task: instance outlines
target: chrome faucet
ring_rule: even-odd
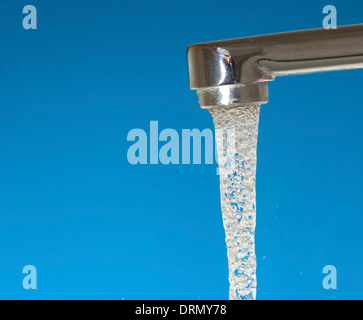
[[[268,81],[272,81],[279,76],[327,71],[363,68],[363,24],[348,26],[343,26],[336,29],[316,29],[273,34],[201,43],[188,46],[188,60],[189,66],[190,88],[197,90],[199,102],[202,108],[264,104],[268,102]]]

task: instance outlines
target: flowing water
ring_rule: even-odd
[[[229,298],[233,300],[256,299],[256,267],[255,244],[256,206],[256,193],[255,189],[256,173],[256,158],[258,127],[260,106],[242,106],[240,107],[216,108],[209,109],[213,117],[216,134],[220,180],[221,205],[226,238],[229,272],[229,279],[230,285]]]

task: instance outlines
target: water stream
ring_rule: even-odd
[[[209,109],[212,115],[216,132],[216,139],[219,164],[221,204],[225,232],[229,270],[229,280],[230,284],[229,297],[232,300],[256,299],[256,266],[255,243],[256,208],[256,193],[255,189],[256,173],[256,156],[259,118],[260,106],[243,106],[239,107],[213,108]]]

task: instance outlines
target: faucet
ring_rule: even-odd
[[[333,29],[317,29],[280,33],[194,44],[189,46],[187,51],[188,57],[190,88],[196,89],[200,106],[204,108],[250,105],[260,105],[268,102],[268,82],[274,80],[278,76],[302,74],[325,71],[343,70],[363,68],[363,24],[344,26]]]

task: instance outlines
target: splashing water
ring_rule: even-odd
[[[230,284],[229,299],[234,300],[256,299],[256,263],[255,248],[256,198],[255,186],[256,174],[256,158],[258,127],[260,106],[243,106],[239,107],[212,108],[208,110],[212,113],[216,134],[216,139],[219,163],[220,183],[221,203],[226,239],[229,270],[229,280]]]

